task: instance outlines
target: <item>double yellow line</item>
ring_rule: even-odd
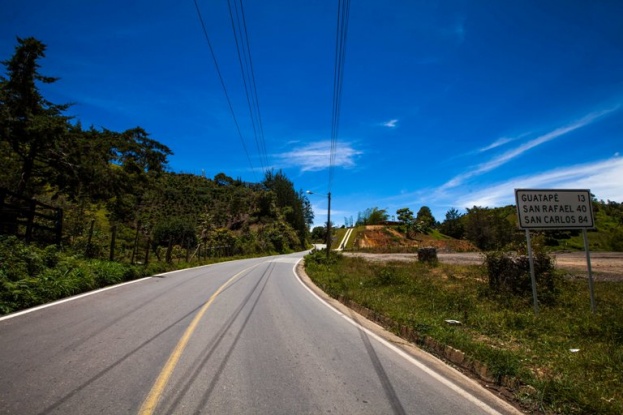
[[[216,291],[202,307],[193,319],[174,349],[171,354],[155,382],[147,397],[144,401],[139,411],[139,415],[152,415],[154,412],[163,393],[174,370],[198,324],[201,319],[218,295],[233,281],[241,275],[260,264],[256,264],[239,272],[233,276],[222,285]]]

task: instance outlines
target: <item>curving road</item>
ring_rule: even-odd
[[[235,261],[166,274],[110,288],[40,308],[0,318],[0,414],[329,414],[470,414],[515,413],[514,409],[454,371],[427,357],[415,358],[355,322],[357,315],[348,316],[329,306],[303,284],[295,274],[294,267],[304,253]]]

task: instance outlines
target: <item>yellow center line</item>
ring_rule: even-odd
[[[152,415],[154,412],[168,382],[191,337],[203,316],[218,295],[234,280],[242,274],[261,264],[257,264],[239,272],[233,276],[222,285],[216,291],[202,307],[193,319],[174,349],[171,354],[155,382],[147,397],[144,401],[139,411],[139,415]]]

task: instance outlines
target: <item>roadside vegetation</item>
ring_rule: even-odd
[[[88,258],[81,254],[72,253],[52,245],[41,248],[34,245],[27,245],[13,236],[0,236],[0,315],[7,314],[104,287],[148,276],[157,275],[164,272],[254,256],[258,255],[241,255],[204,258],[200,260],[196,258],[188,262],[181,257],[172,262],[160,261],[152,261],[147,265]]]
[[[335,298],[370,309],[386,325],[398,334],[410,333],[412,339],[425,348],[432,343],[428,340],[463,351],[466,361],[476,361],[485,364],[487,376],[492,381],[507,388],[522,407],[532,413],[573,414],[623,414],[623,284],[614,282],[595,282],[597,313],[592,315],[586,281],[566,279],[548,263],[547,255],[543,260],[538,284],[540,312],[537,316],[533,311],[530,285],[525,288],[525,275],[504,284],[493,280],[486,266],[463,266],[444,264],[428,264],[417,262],[380,264],[368,262],[361,258],[332,255],[328,262],[323,252],[307,255],[305,263],[307,273],[320,288]],[[450,324],[445,320],[455,320],[460,323]],[[492,254],[491,263],[495,263],[496,256]],[[428,347],[435,353],[440,348]]]
[[[280,171],[267,171],[258,183],[243,182],[219,172],[212,179],[202,175],[173,172],[168,169],[168,162],[173,153],[167,146],[154,139],[140,126],[117,132],[105,128],[85,127],[69,113],[71,105],[52,103],[41,94],[41,85],[57,83],[58,79],[40,74],[41,62],[45,56],[46,45],[34,38],[18,38],[14,55],[3,61],[5,75],[0,74],[0,242],[0,311],[5,313],[105,285],[181,266],[185,263],[201,264],[229,258],[285,253],[305,249],[309,246],[309,226],[313,221],[313,213],[307,197]],[[33,206],[44,206],[55,214],[37,212]]]

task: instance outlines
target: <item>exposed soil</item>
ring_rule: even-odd
[[[591,267],[594,279],[598,281],[623,281],[623,252],[590,252]],[[588,278],[587,260],[585,252],[558,252],[551,255],[555,258],[556,267],[566,271],[570,277],[577,278]],[[438,258],[440,262],[461,265],[478,265],[483,263],[483,254],[478,252],[468,252],[454,253],[438,252]],[[417,254],[409,253],[360,253],[344,252],[344,255],[353,256],[359,256],[371,261],[385,262],[392,261],[417,261]]]
[[[359,233],[353,245],[358,249],[395,251],[400,250],[412,252],[421,247],[432,247],[436,248],[438,252],[465,252],[476,251],[477,249],[473,244],[465,240],[458,240],[450,238],[446,239],[438,239],[422,233],[411,232],[408,237],[393,228],[381,225],[368,225],[364,231]]]
[[[425,234],[415,233],[410,234],[408,238],[403,234],[392,228],[384,225],[367,226],[365,230],[359,234],[355,243],[356,249],[362,249],[369,252],[344,252],[345,255],[361,256],[368,260],[384,262],[393,261],[417,261],[417,249],[423,247],[433,247],[437,249],[437,255],[440,262],[461,265],[481,265],[484,260],[484,255],[473,245],[469,242],[464,240],[446,239],[437,239]],[[596,281],[623,281],[623,252],[590,252],[592,275]],[[583,252],[556,252],[552,254],[557,268],[566,271],[570,278],[588,278],[587,255]],[[410,253],[396,253],[401,251]]]

